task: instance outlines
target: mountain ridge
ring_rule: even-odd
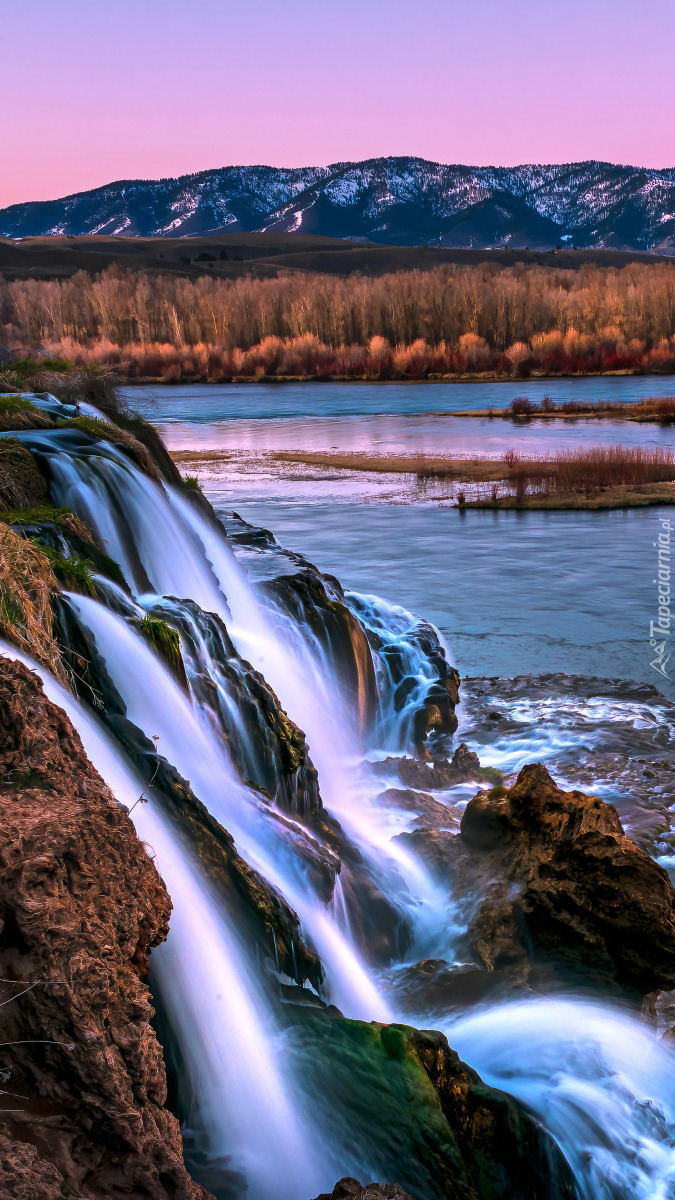
[[[490,248],[501,247],[548,249],[556,246],[675,253],[675,168],[641,168],[591,160],[562,164],[522,164],[515,167],[475,167],[401,156],[305,167],[230,166],[155,180],[120,180],[53,200],[16,204],[0,210],[0,235],[11,238],[92,235],[182,237],[241,232],[304,233],[394,245]]]

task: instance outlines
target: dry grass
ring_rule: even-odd
[[[410,474],[420,479],[441,479],[473,482],[503,479],[508,472],[502,460],[477,457],[456,457],[425,455],[375,454],[359,451],[348,452],[278,451],[272,455],[274,461],[310,465],[332,469],[340,469],[378,473]],[[186,460],[207,461],[206,455],[193,452],[178,452],[174,456],[178,461],[180,454],[185,454]],[[221,457],[217,451],[213,453],[214,460]],[[537,466],[534,459],[532,465]]]
[[[622,419],[649,422],[656,421],[667,424],[675,421],[675,396],[649,396],[630,402],[604,400],[592,401],[582,401],[569,400],[557,402],[547,395],[540,401],[531,401],[526,395],[515,399],[507,409],[462,410],[450,414],[457,417],[514,419],[525,420],[534,417],[541,419],[572,418],[576,417]]]
[[[534,487],[549,494],[591,493],[622,486],[637,486],[675,481],[675,458],[669,449],[610,445],[561,451],[540,461],[521,462],[513,452],[504,460],[510,471],[508,476],[516,491],[524,495],[528,489]]]
[[[42,550],[13,531],[7,525],[0,523],[0,631],[5,638],[32,656],[59,678],[65,679],[59,650],[53,634],[52,595],[58,591],[58,585],[48,558]]]
[[[430,481],[473,484],[472,498],[455,493],[461,505],[491,507],[627,507],[658,503],[675,504],[675,457],[671,450],[610,445],[561,451],[541,457],[523,459],[512,449],[500,458],[396,455],[374,455],[362,452],[341,453],[321,452],[278,452],[271,456],[276,461],[355,471],[415,475],[422,485]]]

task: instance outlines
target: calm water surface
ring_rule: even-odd
[[[404,495],[393,476],[365,477],[362,473],[296,468],[279,470],[268,458],[273,449],[345,449],[408,453],[501,453],[511,445],[523,453],[544,453],[558,446],[617,442],[675,447],[674,427],[596,421],[508,423],[429,416],[431,409],[467,408],[496,403],[495,392],[506,405],[515,394],[591,397],[635,398],[648,393],[675,393],[674,380],[623,377],[616,379],[549,381],[544,385],[477,384],[381,385],[249,385],[241,387],[128,389],[131,402],[159,427],[172,448],[237,451],[238,462],[205,466],[201,481],[216,508],[238,510],[244,518],[271,529],[282,543],[306,555],[323,570],[336,574],[347,588],[379,594],[427,617],[442,630],[453,659],[463,674],[508,675],[554,671],[628,678],[656,684],[672,699],[675,688],[650,668],[649,621],[655,618],[655,543],[661,517],[675,516],[675,509],[650,508],[608,512],[462,512],[439,504],[435,494],[410,488]]]
[[[207,422],[238,418],[268,418],[375,414],[449,412],[492,407],[505,409],[516,396],[527,396],[534,401],[549,395],[556,401],[605,399],[629,401],[652,395],[675,395],[675,376],[618,376],[535,381],[396,383],[309,383],[145,386],[127,388],[124,393],[136,409],[155,422],[182,420]]]

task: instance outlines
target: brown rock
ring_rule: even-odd
[[[357,1180],[346,1177],[337,1183],[330,1194],[324,1192],[315,1200],[411,1200],[410,1196],[396,1184],[376,1184],[372,1183],[362,1186]]]
[[[537,971],[553,972],[558,982],[607,987],[635,998],[675,986],[675,892],[665,871],[625,835],[615,809],[595,796],[561,791],[542,765],[524,766],[511,789],[499,787],[477,793],[464,811],[459,838],[440,831],[422,831],[407,835],[437,873],[452,876],[459,893],[473,892],[475,901],[467,935],[475,960],[490,971],[520,973],[523,982],[536,983]]]
[[[453,1135],[463,1167],[460,1190],[454,1191],[452,1178],[444,1194],[465,1196],[470,1200],[577,1200],[577,1189],[572,1172],[559,1149],[526,1110],[510,1096],[485,1085],[476,1072],[463,1063],[441,1033],[415,1030],[410,1037],[409,1046],[428,1075],[437,1094],[443,1114]]]
[[[171,905],[166,889],[126,815],[88,761],[78,736],[65,714],[46,699],[38,679],[19,664],[0,659],[0,978],[17,982],[2,985],[2,1009],[1,1042],[29,1042],[0,1049],[0,1066],[8,1079],[0,1128],[5,1176],[0,1175],[1,1195],[22,1200],[73,1194],[86,1200],[122,1194],[138,1200],[203,1200],[208,1194],[190,1179],[184,1167],[179,1124],[166,1108],[166,1079],[161,1050],[150,1023],[153,1013],[145,978],[148,949],[165,939]]]
[[[467,743],[462,743],[456,749],[451,759],[438,759],[431,762],[423,761],[424,755],[415,759],[406,757],[400,758],[390,757],[376,764],[376,773],[383,775],[396,775],[409,788],[432,790],[444,790],[457,784],[469,781],[484,781],[499,785],[502,781],[502,773],[494,768],[482,767],[478,756],[468,749]]]

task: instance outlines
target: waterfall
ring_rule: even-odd
[[[147,805],[135,803],[148,786],[133,770],[107,732],[73,695],[32,660],[0,640],[0,654],[22,662],[41,677],[46,696],[66,712],[81,737],[87,755],[118,799],[130,808],[139,837],[151,847],[174,905],[167,942],[151,953],[152,974],[188,1072],[195,1103],[188,1132],[200,1142],[201,1157],[221,1163],[221,1172],[241,1172],[247,1179],[252,1200],[292,1200],[312,1194],[331,1177],[321,1173],[300,1111],[293,1101],[293,1085],[279,1067],[281,1035],[272,1008],[250,969],[247,956],[194,856],[174,832],[152,798]]]
[[[372,860],[382,887],[395,903],[401,903],[401,880],[404,884],[404,904],[413,906],[413,914],[423,913],[422,924],[428,923],[428,909],[437,914],[448,897],[431,879],[416,857],[393,839],[390,813],[373,803],[375,793],[381,789],[380,781],[369,778],[352,722],[346,711],[346,701],[335,681],[325,670],[325,660],[308,631],[292,622],[283,612],[266,610],[242,570],[221,531],[210,524],[181,496],[172,490],[171,502],[183,521],[196,533],[231,610],[230,633],[240,652],[265,675],[288,712],[306,732],[313,760],[318,768],[324,803],[365,855]],[[400,623],[402,613],[409,627],[413,619],[400,608],[395,612]],[[390,635],[392,642],[398,633],[397,629]]]
[[[247,862],[256,869],[291,903],[321,956],[326,971],[329,995],[347,1014],[383,1020],[389,1019],[388,1009],[345,934],[327,906],[323,905],[311,888],[299,862],[294,857],[283,834],[285,829],[267,815],[256,795],[238,781],[223,744],[170,673],[135,630],[120,617],[90,598],[66,593],[68,603],[93,637],[106,669],[125,704],[129,720],[157,742],[158,752],[166,757],[191,786],[192,790],[234,838],[238,849]]]
[[[325,997],[351,1018],[386,1021],[399,1017],[395,1002],[384,998],[365,948],[356,944],[347,873],[336,875],[331,895],[321,894],[308,866],[307,852],[339,858],[321,825],[299,806],[294,811],[278,777],[263,789],[258,733],[247,725],[235,686],[246,685],[249,662],[276,694],[287,715],[305,732],[325,809],[335,819],[383,897],[413,925],[415,940],[408,957],[450,956],[454,929],[446,893],[396,837],[402,818],[376,801],[383,784],[365,760],[360,730],[319,638],[249,581],[219,526],[179,491],[144,474],[120,448],[76,429],[21,431],[16,435],[46,463],[53,502],[73,509],[91,527],[120,566],[131,594],[106,580],[98,588],[105,602],[67,592],[62,601],[76,627],[91,640],[130,723],[143,733],[233,839],[239,854],[297,913],[303,934],[320,956],[326,974]],[[151,802],[132,809],[138,834],[152,846],[175,906],[168,943],[152,953],[152,975],[186,1074],[184,1134],[215,1174],[224,1200],[231,1171],[246,1176],[251,1200],[303,1200],[332,1184],[343,1166],[357,1161],[347,1146],[318,1152],[316,1113],[307,1111],[266,969],[246,945],[244,930],[174,820],[168,820],[159,788],[147,787],[112,736],[86,708],[33,663],[48,693],[71,716],[89,755],[118,798],[131,807],[145,788]],[[575,1172],[584,1200],[673,1200],[675,1176],[672,1052],[628,1015],[573,1000],[547,1000],[494,1006],[447,1026],[450,1043],[488,1082],[518,1097],[556,1138]],[[347,595],[346,604],[368,638],[380,687],[372,750],[397,749],[410,736],[416,710],[442,676],[429,625],[376,598]],[[163,616],[182,635],[187,679],[181,682],[144,639],[139,627],[144,614]],[[27,661],[12,648],[0,643],[0,653]],[[405,684],[392,701],[402,661]],[[334,1127],[349,1124],[342,1111]]]
[[[390,815],[372,801],[381,788],[378,780],[369,777],[362,761],[362,749],[344,696],[328,671],[315,639],[278,609],[266,608],[239,565],[222,530],[176,490],[147,477],[118,447],[72,430],[23,432],[20,439],[47,462],[54,502],[72,508],[103,541],[109,554],[119,563],[136,598],[151,603],[157,597],[187,597],[222,619],[239,653],[264,675],[292,719],[305,731],[312,759],[318,770],[325,807],[339,819],[345,831],[369,861],[382,891],[402,914],[408,913],[422,930],[441,912],[447,895],[435,885],[415,856],[392,837]],[[409,628],[415,619],[404,613]],[[404,610],[395,610],[399,624]],[[379,625],[387,624],[380,613]]]
[[[452,1046],[492,1085],[517,1096],[539,1119],[546,1129],[555,1137],[573,1170],[584,1200],[671,1200],[675,1192],[675,1095],[673,1089],[675,1053],[643,1023],[621,1011],[576,1000],[547,999],[506,1004],[462,1019],[445,1029]]]

